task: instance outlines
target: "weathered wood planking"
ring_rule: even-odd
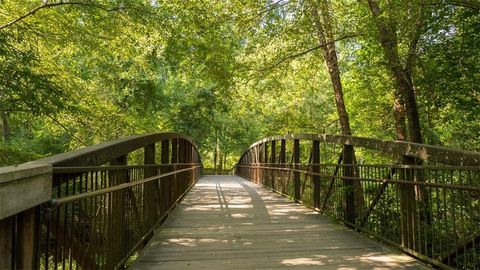
[[[148,269],[273,269],[428,269],[408,256],[386,248],[375,242],[304,207],[292,202],[281,196],[235,176],[209,176],[201,178],[174,213],[167,221],[163,228],[156,233],[132,268],[137,270]]]
[[[0,168],[0,220],[36,206],[51,199],[52,185],[52,169],[51,165],[39,164],[22,164],[24,165],[4,167]]]

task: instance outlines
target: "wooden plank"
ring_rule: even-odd
[[[52,169],[50,165],[26,165],[6,167],[0,169],[0,220],[36,206],[51,199],[52,181]],[[21,200],[18,199],[21,193]]]
[[[327,218],[299,204],[292,202],[281,196],[236,176],[209,176],[202,177],[164,225],[154,236],[132,267],[134,269],[283,269],[416,269],[427,269],[409,256],[390,250],[346,227],[332,222]]]

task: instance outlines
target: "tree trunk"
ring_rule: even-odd
[[[214,174],[216,174],[217,170],[217,161],[218,157],[217,159],[218,150],[217,152],[218,146],[218,133],[216,129],[215,132],[215,139],[214,156],[214,164],[213,168],[214,170]]]
[[[415,91],[413,85],[412,75],[410,71],[413,66],[410,66],[404,69],[400,60],[398,49],[398,45],[395,22],[386,20],[382,15],[382,12],[378,3],[374,0],[368,0],[368,3],[373,16],[376,21],[381,45],[390,70],[395,82],[395,85],[398,92],[396,96],[401,98],[404,102],[406,114],[408,121],[408,128],[409,140],[414,142],[421,143],[423,142],[421,133],[420,122],[416,100]],[[397,126],[397,138],[400,137],[398,133],[402,128]],[[413,48],[415,54],[416,46],[416,41]],[[396,124],[399,125],[401,121],[396,121]],[[395,107],[397,108],[397,101]]]
[[[406,121],[405,116],[405,108],[403,100],[401,93],[397,90],[395,91],[394,106],[394,113],[396,132],[396,140],[402,141],[406,141],[407,139]]]
[[[318,2],[312,1],[312,17],[316,27],[319,44],[325,44],[322,48],[323,53],[330,76],[335,96],[335,101],[341,129],[342,135],[351,136],[352,134],[350,126],[348,114],[345,105],[336,48],[334,41],[334,36],[332,26],[332,21],[330,4],[328,0],[323,0]],[[344,182],[346,193],[345,210],[348,215],[346,220],[354,224],[356,219],[356,213],[362,213],[364,205],[363,189],[360,181],[345,180]],[[352,146],[344,145],[342,152],[344,163],[346,165],[354,164],[356,159],[354,150]],[[345,167],[345,171],[349,171],[349,177],[358,176],[358,170],[354,167]]]
[[[409,140],[414,142],[423,143],[421,132],[420,121],[413,82],[413,72],[415,65],[417,45],[420,38],[423,26],[423,16],[424,12],[422,4],[419,8],[412,37],[411,35],[404,68],[399,57],[396,22],[390,19],[384,14],[379,5],[375,0],[367,0],[371,12],[376,22],[380,41],[387,62],[396,86],[396,94],[395,107],[397,130],[397,139],[406,139],[402,134],[400,122],[404,123],[404,121],[397,119],[397,101],[403,101],[408,121],[408,130]],[[414,186],[402,185],[399,189],[400,200],[401,226],[401,241],[403,246],[417,251],[422,252],[423,246],[418,243],[418,230],[419,227],[431,227],[430,202],[429,194],[422,186]],[[408,181],[424,182],[422,170],[409,169],[403,170],[401,178]],[[409,157],[404,157],[403,165],[418,165],[422,162]],[[431,244],[425,234],[426,243]],[[421,217],[419,213],[424,213]]]
[[[345,106],[343,94],[343,89],[341,81],[337,55],[334,42],[326,43],[334,40],[331,22],[332,21],[330,16],[329,3],[322,0],[318,10],[316,3],[313,4],[312,9],[312,16],[316,27],[318,40],[320,44],[327,44],[321,48],[325,59],[332,83],[335,96],[336,106],[339,117],[339,119],[342,135],[352,135],[351,129],[350,127],[348,114]]]
[[[5,141],[9,140],[11,136],[11,131],[9,123],[8,116],[7,112],[3,111],[0,111],[0,115],[2,122],[2,134]]]

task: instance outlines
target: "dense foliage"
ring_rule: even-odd
[[[346,109],[353,135],[397,139],[399,123],[394,116],[394,102],[402,93],[391,64],[398,62],[416,94],[422,134],[425,143],[475,150],[480,149],[480,49],[480,10],[475,1],[419,0],[386,1],[382,0],[300,1],[278,0],[245,1],[83,0],[0,0],[0,112],[1,120],[0,165],[13,164],[132,134],[161,131],[179,131],[195,138],[208,166],[214,162],[230,168],[244,148],[260,137],[288,133],[341,133],[330,70],[321,39],[335,46]],[[397,59],[389,58],[389,48],[382,41],[396,41]],[[402,123],[413,123],[409,117]]]

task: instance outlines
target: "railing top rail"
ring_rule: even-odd
[[[353,146],[382,151],[384,153],[395,156],[407,156],[417,158],[426,161],[433,161],[448,165],[472,166],[476,166],[480,165],[480,152],[462,150],[430,145],[401,141],[394,141],[370,138],[352,136],[321,134],[289,134],[282,136],[273,136],[262,139],[253,144],[244,152],[242,156],[246,154],[250,149],[260,144],[276,140],[291,140],[295,139],[304,140],[316,140],[326,142],[351,145]]]
[[[169,139],[183,139],[191,142],[194,147],[198,148],[191,137],[178,133],[148,133],[150,134],[135,135],[114,140],[94,145],[48,157],[26,163],[29,164],[50,164],[55,167],[76,166],[95,166],[104,164],[123,155],[159,141]]]

